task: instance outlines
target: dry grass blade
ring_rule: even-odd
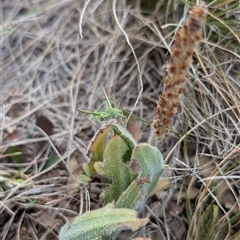
[[[25,235],[33,239],[57,239],[59,229],[67,219],[71,219],[87,209],[97,209],[102,204],[99,198],[103,186],[97,182],[81,187],[78,180],[81,170],[81,163],[87,160],[86,153],[87,146],[96,129],[92,124],[77,113],[77,108],[95,111],[104,109],[106,105],[102,91],[102,85],[110,98],[115,104],[149,121],[153,120],[157,97],[163,92],[164,80],[166,76],[165,66],[169,58],[171,46],[175,35],[186,18],[189,10],[193,8],[191,1],[156,1],[126,1],[94,1],[84,0],[38,1],[2,0],[1,57],[0,100],[1,104],[0,123],[0,239],[24,239]],[[240,78],[239,5],[238,1],[210,1],[206,4],[209,12],[203,32],[203,37],[195,51],[189,74],[180,102],[171,133],[158,144],[170,168],[166,177],[167,187],[162,188],[149,200],[148,205],[142,214],[150,216],[152,222],[139,232],[122,234],[122,239],[144,236],[154,239],[178,240],[187,239],[232,239],[239,231],[239,224],[240,127]],[[36,122],[39,116],[46,116],[52,123],[49,136]],[[145,142],[149,134],[148,126],[140,124],[141,130],[139,138]],[[80,37],[79,26],[81,26],[82,38]],[[208,227],[201,225],[199,219]]]

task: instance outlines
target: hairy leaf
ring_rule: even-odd
[[[63,226],[60,231],[59,236],[59,240],[93,240],[102,239],[102,237],[111,235],[113,233],[118,231],[130,229],[134,231],[147,224],[149,220],[148,218],[140,219],[136,217],[137,213],[136,211],[124,208],[114,208],[113,204],[109,204],[104,207],[100,209],[87,212],[84,214],[76,218],[72,223],[68,223]]]
[[[97,173],[103,177],[109,178],[112,182],[112,185],[103,192],[102,196],[106,203],[109,203],[113,201],[117,201],[120,195],[121,195],[137,176],[137,174],[135,174],[131,171],[130,167],[123,162],[123,158],[126,153],[129,149],[127,144],[124,139],[117,135],[115,135],[108,143],[104,152],[104,162],[95,162],[94,167]]]
[[[116,207],[123,207],[132,208],[138,210],[144,204],[147,199],[149,195],[157,185],[158,182],[164,170],[164,163],[162,155],[158,149],[146,143],[142,143],[137,145],[134,150],[132,156],[132,161],[136,161],[140,166],[138,166],[138,173],[139,177],[133,181],[131,185],[125,190],[116,203]]]

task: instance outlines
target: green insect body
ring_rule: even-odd
[[[123,114],[122,110],[113,108],[112,107],[108,107],[105,111],[94,112],[90,113],[93,115],[93,118],[91,119],[96,120],[105,121],[109,119],[110,117],[117,118],[119,116],[126,118],[125,117]]]
[[[93,120],[102,121],[107,121],[110,117],[115,118],[119,117],[126,118],[126,117],[121,109],[114,108],[111,103],[107,96],[104,87],[103,90],[105,97],[108,106],[106,110],[102,111],[95,112],[91,111],[81,110],[83,109],[79,109],[77,110],[81,113],[85,113],[93,115]]]

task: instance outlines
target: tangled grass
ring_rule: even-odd
[[[173,37],[186,17],[188,10],[197,2],[187,1],[152,1],[157,3],[151,7],[143,1],[74,1],[24,1],[2,0],[3,12],[1,34],[1,120],[0,199],[0,239],[7,239],[48,239],[57,239],[58,231],[67,219],[71,219],[87,209],[98,208],[101,204],[99,197],[102,186],[97,181],[90,186],[79,187],[78,177],[81,171],[81,163],[87,160],[86,152],[87,146],[96,129],[94,125],[77,113],[77,108],[97,111],[105,107],[102,86],[106,89],[109,97],[119,106],[130,111],[149,121],[153,119],[157,100],[162,90],[166,74],[165,69]],[[151,223],[145,228],[135,233],[124,233],[119,239],[130,239],[141,235],[153,239],[238,239],[240,234],[240,196],[240,63],[240,10],[238,1],[226,1],[207,1],[209,12],[201,43],[195,52],[194,60],[189,72],[190,76],[185,88],[171,134],[164,138],[159,146],[169,167],[165,177],[141,214],[151,216]],[[149,133],[149,126],[134,121],[130,127],[136,134],[141,142],[146,140]]]

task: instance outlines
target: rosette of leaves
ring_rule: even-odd
[[[164,170],[164,163],[162,155],[158,149],[146,143],[137,144],[131,134],[123,127],[119,125],[113,124],[105,127],[99,131],[95,138],[90,145],[89,150],[92,154],[92,159],[88,166],[92,166],[96,172],[101,178],[111,182],[111,185],[103,191],[102,196],[105,204],[115,202],[117,207],[121,207],[130,208],[138,210],[140,206],[144,203],[151,192],[156,186]],[[110,132],[109,129],[111,129],[113,134],[110,139],[104,137],[105,143],[102,142],[103,138],[99,134],[105,134],[105,132]],[[96,146],[104,146],[106,148],[102,148],[102,154],[97,154],[103,158],[101,159],[96,159],[96,151],[100,151]],[[94,143],[95,149],[91,148]]]
[[[123,127],[116,124],[105,126],[97,132],[89,147],[89,154],[91,154],[91,161],[85,167],[87,175],[90,177],[94,174],[98,174],[102,181],[110,182],[110,186],[105,189],[104,190],[101,195],[105,205],[114,204],[114,209],[120,209],[124,211],[134,212],[139,210],[145,203],[149,195],[154,189],[158,183],[161,176],[164,170],[164,163],[162,155],[158,149],[146,143],[137,144],[131,134]],[[124,226],[119,222],[119,214],[117,210],[116,213],[112,212],[111,217],[107,216],[104,217],[104,222],[106,223],[102,228],[101,224],[95,224],[94,219],[100,219],[100,222],[103,221],[100,209],[97,211],[90,211],[91,213],[92,221],[89,221],[89,225],[92,225],[91,231],[97,234],[95,235],[106,239],[107,233],[110,234],[109,239],[111,239],[112,234],[116,233],[124,229],[133,229],[130,223]],[[85,215],[84,214],[76,219],[79,219],[73,222],[73,225],[69,224],[64,226],[61,230],[60,239],[65,239],[67,238],[61,238],[61,236],[66,236],[66,230],[67,232],[68,239],[80,239],[83,230],[81,226],[77,227],[78,224]],[[127,213],[126,216],[126,220],[123,215],[122,222],[127,221]],[[140,224],[138,227],[142,226],[148,222],[144,220],[144,224]],[[89,238],[81,238],[82,239],[91,239]]]

